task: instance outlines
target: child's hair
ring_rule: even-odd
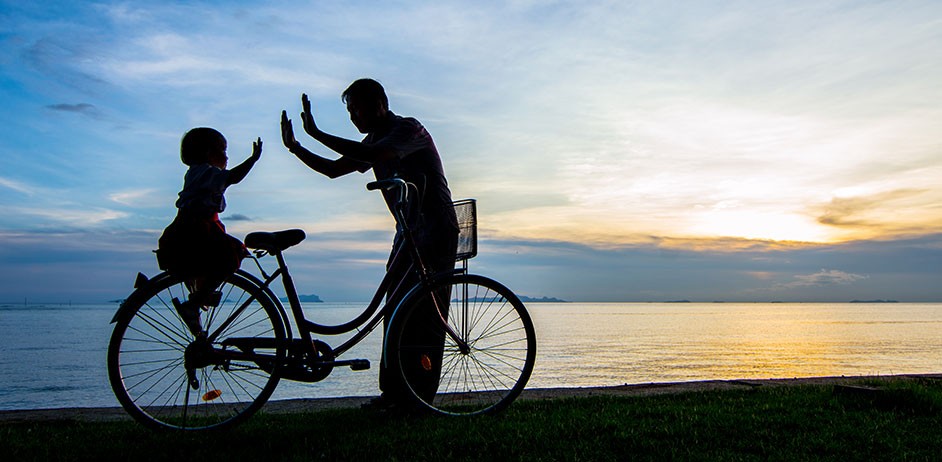
[[[188,166],[197,165],[208,162],[208,154],[211,149],[215,148],[220,141],[225,141],[225,137],[218,131],[212,128],[206,127],[200,127],[189,130],[183,137],[181,143],[181,161]]]

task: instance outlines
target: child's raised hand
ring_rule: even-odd
[[[253,142],[252,158],[256,159],[257,160],[261,157],[262,149],[262,141],[260,137],[259,136],[255,142]]]
[[[226,186],[236,184],[242,181],[260,158],[262,150],[262,141],[260,137],[255,141],[253,143],[253,151],[249,158],[230,170]]]

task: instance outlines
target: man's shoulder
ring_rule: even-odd
[[[431,136],[421,122],[412,117],[394,115],[394,122],[390,131],[386,136],[387,139],[393,139],[414,142],[421,139],[423,143],[431,141]]]
[[[416,127],[422,127],[422,123],[414,117],[402,116],[395,114],[394,115],[395,124],[400,125],[406,125]]]

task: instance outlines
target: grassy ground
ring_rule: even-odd
[[[735,391],[713,391],[644,397],[596,397],[518,402],[500,416],[463,419],[423,416],[390,415],[357,409],[290,415],[257,415],[241,426],[225,432],[200,435],[150,432],[136,424],[124,422],[98,423],[58,422],[8,424],[0,426],[0,457],[4,460],[304,460],[530,460],[887,460],[939,460],[942,455],[942,384],[938,381],[881,382],[876,391],[830,386],[798,386]]]

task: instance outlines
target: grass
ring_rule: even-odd
[[[0,456],[5,460],[362,460],[529,460],[843,460],[938,460],[942,451],[942,382],[928,381],[879,382],[879,389],[858,391],[826,386],[761,387],[742,391],[712,391],[648,397],[599,397],[517,402],[501,415],[465,419],[424,416],[388,415],[356,409],[289,415],[257,415],[239,427],[223,432],[204,434],[154,433],[130,422],[106,423],[54,422],[0,425]]]

